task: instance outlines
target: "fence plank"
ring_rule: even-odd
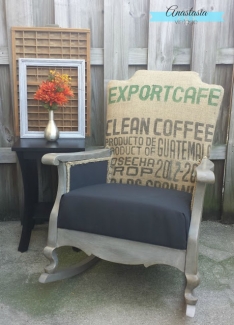
[[[192,24],[186,24],[188,25],[182,24],[177,24],[173,23],[174,25],[174,35],[173,40],[175,49],[176,48],[189,48],[191,47],[192,33]],[[182,0],[178,0],[173,3],[171,2],[168,6],[169,8],[172,4],[174,8],[174,6],[178,6],[177,10],[182,11],[186,11],[191,8],[193,7],[194,1],[195,0],[185,0],[187,1]]]
[[[33,17],[32,4],[32,0],[23,0],[21,1],[19,6],[17,6],[17,11],[16,9],[14,0],[7,0],[6,2],[5,0],[6,20],[7,35],[8,41],[8,45],[9,57],[12,57],[11,44],[11,27],[16,26],[33,26]],[[13,96],[14,92],[13,91],[14,87],[13,86],[12,69],[16,69],[15,62],[10,62],[11,82],[11,90],[12,103],[14,103],[14,107],[18,106],[17,99],[17,98]],[[19,122],[18,120],[18,116],[14,116],[14,126],[15,130],[18,130],[18,126]]]
[[[226,142],[228,125],[230,114],[230,105],[232,78],[232,70],[230,66],[218,65],[216,67],[215,82],[223,86],[225,90],[224,95],[223,101],[219,118],[217,124],[217,128],[219,131],[216,136],[214,140],[219,145]],[[219,1],[219,11],[224,12],[223,22],[219,25],[219,36],[217,44],[217,47],[220,48],[220,53],[227,50],[228,47],[234,47],[233,26],[234,4],[232,0],[228,0],[226,1]],[[228,201],[233,202],[233,189],[232,185],[227,183],[227,181],[230,181],[231,174],[230,173],[230,166],[228,167],[226,173],[224,170],[225,164],[223,161],[223,174],[225,178],[223,195],[223,212],[221,213],[222,221],[225,222],[231,222],[231,217],[234,223],[234,205]],[[231,161],[226,160],[226,166],[228,166]],[[230,147],[229,148],[227,157],[231,154]],[[231,210],[232,212],[232,218],[231,215]]]
[[[54,189],[57,185],[57,181],[53,182],[53,168],[50,166],[45,166],[38,162],[38,184],[39,182],[38,191],[38,198],[39,202],[50,202],[54,200]],[[49,24],[54,24],[55,19],[54,16],[54,0],[32,0],[32,8],[33,26],[43,27]]]
[[[11,102],[10,81],[10,77],[9,66],[1,66],[0,69],[0,147],[8,147],[12,145],[14,141],[13,120],[12,107]]]
[[[218,36],[219,27],[221,23],[213,22],[205,23],[207,22],[199,22],[193,26],[192,55],[191,70],[198,72],[203,82],[214,83],[215,71],[216,55]],[[214,0],[196,0],[195,3],[194,10],[198,10],[204,7],[206,11],[211,11],[211,9],[217,12],[219,8],[216,2],[214,5]]]
[[[63,2],[56,0],[55,3],[55,22],[63,27],[82,28],[89,28],[91,32],[91,46],[98,49],[91,52],[94,57],[95,64],[103,65],[103,51],[104,41],[103,2],[102,0],[80,0],[78,3],[76,0],[64,1]],[[104,124],[103,95],[103,83],[99,82],[103,79],[103,67],[93,67],[91,69],[91,87],[92,91],[91,102],[91,136],[86,138],[86,146],[103,145],[104,141],[103,124]]]
[[[128,79],[128,66],[129,44],[129,11],[129,4],[128,0],[122,0],[122,6],[119,5],[119,2],[115,1],[104,0],[104,122],[106,119],[106,90],[107,84],[110,80],[115,79]]]
[[[19,219],[19,197],[16,184],[17,176],[17,172],[16,165],[14,164],[0,164],[0,221],[9,220],[15,220]]]
[[[58,24],[61,28],[66,28],[70,27],[69,20],[69,1],[67,0],[54,0],[54,6],[55,24]]]
[[[18,166],[15,164],[11,164],[16,162],[16,157],[12,154],[11,149],[6,147],[12,146],[13,140],[13,118],[11,98],[10,65],[1,65],[0,68],[0,163],[0,220],[18,219],[20,214],[19,211],[21,206],[19,202],[20,196],[18,195],[17,180],[17,170]],[[8,37],[6,23],[5,0],[0,0],[0,44],[1,48],[0,50],[2,61],[5,64],[9,63],[8,54]]]
[[[0,147],[4,147],[11,146],[13,142],[13,135],[14,137],[13,128],[13,120],[11,100],[10,83],[10,77],[9,66],[0,66]],[[8,44],[7,31],[6,26],[5,7],[4,0],[0,0],[0,31],[1,29],[0,38],[0,46],[6,48]]]
[[[229,122],[230,127],[229,131],[228,140],[226,161],[225,174],[223,200],[223,205],[222,222],[229,223],[234,223],[234,206],[233,199],[234,195],[233,178],[233,145],[234,133],[233,129],[234,113],[233,84],[233,75],[231,67],[218,65],[216,68],[216,78],[219,83],[223,86],[225,90],[222,108],[222,113],[219,119],[218,123],[220,131],[220,135],[218,139],[219,143],[226,142],[228,123]],[[227,0],[224,2],[222,1],[220,5],[220,11],[224,12],[224,20],[220,27],[218,45],[219,48],[223,48],[225,50],[229,47],[234,47],[233,26],[234,4],[233,0]],[[232,101],[229,99],[232,98]]]
[[[148,44],[148,39],[146,36],[148,35],[149,19],[149,1],[141,0],[130,0],[129,23],[129,51],[128,66],[129,64],[128,73],[128,78],[132,77],[137,70],[142,69],[147,69]]]
[[[226,145],[219,145],[215,146],[212,146],[210,153],[210,159],[213,160],[225,160],[226,154],[226,149],[227,151]]]
[[[33,20],[33,26],[42,27],[43,27],[49,24],[54,24],[54,1],[52,0],[32,0]]]
[[[123,0],[121,7],[118,1],[113,2],[108,0],[104,0],[104,73],[105,83],[112,79],[128,79],[128,65],[129,43],[128,33],[129,29],[129,7],[128,0]]]
[[[215,83],[219,84],[223,86],[225,90],[220,115],[217,122],[217,127],[218,131],[215,136],[214,143],[219,145],[220,144],[226,143],[227,135],[228,123],[230,112],[230,103],[232,83],[232,71],[231,67],[222,65],[217,65],[215,73]],[[221,49],[217,51],[217,54],[225,51],[229,45],[234,46],[234,39],[231,27],[230,25],[233,21],[234,9],[234,4],[233,0],[228,0],[224,2],[219,2],[219,10],[224,12],[224,21],[219,24],[219,36],[217,42],[217,46]],[[228,10],[225,9],[228,8]]]
[[[148,50],[148,70],[172,70],[173,56],[173,46],[174,30],[175,24],[170,22],[149,22],[149,27]],[[166,7],[170,7],[171,3],[169,0],[160,0],[156,1],[154,0],[150,0],[150,12],[166,12]]]
[[[53,182],[53,176],[54,172],[52,167],[43,165],[39,162],[38,163],[38,198],[39,202],[50,202],[54,200],[54,188],[57,187],[57,181]],[[55,19],[54,16],[54,0],[32,0],[33,18],[33,25],[39,27],[43,27],[49,24],[54,24]]]
[[[174,37],[173,60],[173,65],[172,70],[175,71],[189,71],[190,69],[191,57],[191,50],[192,28],[192,24],[175,24],[174,22]],[[173,7],[177,6],[177,10],[181,11],[185,11],[193,7],[193,0],[187,0],[185,4],[185,0],[177,0],[175,5],[173,5]]]
[[[0,50],[3,47],[7,46],[7,38],[6,23],[5,6],[5,0],[0,0],[0,32],[1,30],[0,37]],[[2,49],[0,52],[3,51]]]
[[[232,94],[231,104],[230,125],[228,141],[227,152],[226,162],[225,175],[224,190],[223,211],[222,218],[222,222],[229,223],[234,223],[234,180],[234,167],[233,169],[234,163],[234,68],[233,71]]]
[[[32,0],[21,0],[19,6],[19,3],[16,7],[16,2],[13,0],[6,0],[5,3],[6,25],[6,31],[8,43],[8,49],[10,59],[11,57],[11,27],[16,26],[33,26],[33,19]],[[6,200],[7,211],[11,211],[12,208],[18,212],[18,216],[22,215],[23,201],[23,190],[22,179],[20,169],[17,162],[16,166],[7,166],[4,168],[10,167],[12,170],[8,172],[9,182],[12,186],[7,192],[6,190],[7,195],[12,196],[13,199],[11,203],[12,207],[7,203],[8,201]],[[15,63],[14,65],[10,63],[10,72],[11,88],[9,86],[9,90],[11,89],[11,100],[12,104],[16,99],[13,96],[13,90],[12,69],[16,69]],[[14,126],[17,130],[18,126],[18,116],[14,116]],[[9,111],[10,114],[14,113],[12,107]],[[1,167],[2,171],[3,169],[2,165]],[[16,182],[17,186],[14,185]]]
[[[104,4],[102,0],[82,0],[78,2],[75,0],[71,0],[69,10],[70,13],[71,27],[84,28],[89,28],[91,33],[91,47],[96,48],[103,48],[104,44],[104,18],[103,16]],[[104,79],[103,66],[96,67],[92,66],[91,69],[91,87],[92,91],[91,102],[91,112],[90,116],[91,120],[91,136],[86,138],[86,146],[104,145],[104,131],[103,127],[104,123],[104,112],[103,107],[104,97],[103,99],[104,91],[103,84],[99,81]]]
[[[228,48],[220,48],[217,50],[216,57],[216,64],[233,64],[234,62],[234,48],[230,48],[226,47]]]
[[[211,22],[207,23],[199,22],[193,26],[192,55],[191,70],[198,72],[203,82],[211,83],[215,83],[216,54],[218,38],[218,34],[220,23],[215,22]],[[222,193],[223,164],[223,163],[217,162],[215,164],[215,171],[216,181],[214,185],[208,185],[207,188],[205,197],[203,215],[203,219],[221,219]],[[195,3],[194,10],[198,10],[202,8],[208,11],[214,10],[215,11],[219,11],[218,5],[212,0],[196,0]],[[212,33],[210,32],[212,29]]]
[[[0,65],[8,65],[9,63],[8,47],[4,46],[5,47],[1,46],[0,47]]]
[[[5,164],[9,164],[16,163],[16,156],[15,152],[13,152],[12,153],[11,148],[0,148],[0,164],[5,163]]]

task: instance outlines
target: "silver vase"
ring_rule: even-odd
[[[49,120],[47,125],[44,131],[44,136],[47,141],[56,141],[59,137],[59,131],[55,123],[54,118],[54,112],[53,110],[49,110]]]

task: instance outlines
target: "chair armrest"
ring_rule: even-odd
[[[58,166],[60,162],[66,163],[67,162],[79,161],[93,159],[97,159],[101,158],[110,157],[111,155],[111,150],[109,149],[98,149],[96,150],[79,152],[69,153],[53,153],[45,154],[42,158],[42,162],[43,164],[54,165]]]
[[[201,164],[195,169],[196,177],[197,182],[207,183],[211,183],[211,184],[215,182],[215,177],[213,172],[214,168],[214,164],[206,157],[205,156],[202,160]]]
[[[67,192],[68,176],[67,168],[66,167],[66,163],[73,162],[91,160],[95,163],[95,159],[100,162],[100,158],[106,158],[111,157],[111,149],[99,149],[97,150],[93,150],[81,152],[67,153],[53,153],[45,154],[42,158],[42,163],[57,166],[58,170],[58,186],[56,199],[52,210],[50,215],[48,239],[47,246],[55,247],[57,242],[57,221],[60,202],[62,195]]]
[[[187,274],[197,274],[198,270],[197,260],[196,262],[193,257],[198,254],[198,243],[200,224],[202,216],[204,198],[205,194],[206,184],[209,183],[214,183],[215,177],[213,172],[214,168],[214,164],[205,156],[202,160],[201,164],[197,167],[195,171],[196,175],[196,183],[194,195],[193,200],[191,215],[191,221],[188,239],[187,251],[186,266],[185,270]]]

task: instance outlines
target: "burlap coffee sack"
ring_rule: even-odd
[[[116,80],[109,82],[107,92],[108,101],[107,116],[106,147],[110,147],[114,151],[111,163],[111,182],[124,183],[175,189],[193,193],[194,183],[194,169],[204,156],[209,156],[209,151],[211,147],[217,118],[223,95],[223,88],[220,86],[203,83],[196,72],[170,72],[138,70],[131,79],[123,81]]]

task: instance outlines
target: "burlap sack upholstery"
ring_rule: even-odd
[[[175,72],[138,70],[131,79],[122,81],[110,81],[107,90],[107,99],[108,103],[107,112],[106,147],[113,149],[110,172],[108,179],[112,182],[150,186],[180,190],[193,193],[194,185],[194,169],[204,156],[209,156],[209,151],[211,147],[217,118],[223,95],[223,87],[216,85],[210,85],[202,82],[196,72]]]

